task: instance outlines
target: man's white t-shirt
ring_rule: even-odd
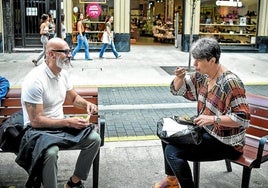
[[[24,126],[30,123],[30,122],[25,105],[25,102],[36,104],[43,104],[43,115],[52,118],[57,119],[64,118],[63,108],[63,104],[65,100],[66,96],[66,92],[72,89],[74,87],[70,83],[68,77],[68,73],[66,70],[62,70],[58,76],[54,75],[45,62],[40,65],[32,70],[25,78],[22,84],[21,101],[23,110],[24,122]]]

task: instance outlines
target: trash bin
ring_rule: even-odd
[[[130,34],[128,33],[116,33],[115,36],[114,43],[116,48],[118,52],[129,52],[130,50]]]
[[[267,45],[262,43],[262,44],[259,45],[259,52],[262,53],[266,53],[267,51]]]

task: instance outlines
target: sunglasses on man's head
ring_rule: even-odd
[[[66,49],[64,50],[51,50],[54,52],[61,52],[66,54],[67,55],[72,51],[70,49]]]

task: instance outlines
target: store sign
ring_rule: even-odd
[[[88,4],[86,8],[86,12],[88,17],[91,18],[98,18],[101,13],[102,10],[100,5],[98,4]]]
[[[80,3],[99,3],[106,4],[106,0],[79,0]]]
[[[235,0],[223,1],[217,0],[216,3],[217,6],[229,6],[238,7],[242,7],[242,2],[238,1],[240,0]]]

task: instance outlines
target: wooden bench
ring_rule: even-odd
[[[0,108],[0,124],[12,114],[22,109],[21,104],[21,91],[18,87],[18,89],[10,89],[8,93],[4,99],[2,100],[2,104]],[[75,88],[78,94],[88,101],[89,101],[97,105],[98,105],[98,88]],[[91,122],[97,125],[97,130],[98,130],[101,137],[101,146],[105,145],[104,144],[104,139],[105,121],[104,117],[101,116],[97,114],[93,114],[90,119]],[[98,187],[99,171],[99,160],[100,154],[99,151],[93,163],[93,187],[96,188]],[[74,108],[70,103],[66,102],[65,101],[63,108],[65,115],[80,115],[85,114],[85,111],[81,109]],[[2,153],[3,151],[0,150]]]
[[[228,173],[232,171],[231,162],[235,163],[239,165],[243,166],[242,183],[240,188],[248,188],[250,180],[251,172],[253,168],[260,168],[261,164],[268,161],[268,141],[267,143],[268,135],[268,97],[260,96],[252,94],[246,93],[247,99],[249,105],[251,117],[250,120],[250,125],[246,132],[246,144],[244,148],[244,152],[239,159],[235,160],[231,160],[227,159],[225,161]],[[193,162],[193,171],[195,186],[195,188],[199,188],[200,170],[200,162]]]

